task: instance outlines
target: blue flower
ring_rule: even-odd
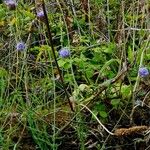
[[[46,18],[45,17],[44,12],[41,10],[39,11],[37,11],[37,18],[42,21]]]
[[[24,51],[26,47],[24,43],[22,42],[18,42],[20,43],[17,43],[16,47],[17,51]]]
[[[147,68],[145,67],[141,67],[139,70],[139,76],[142,77],[147,77],[149,74],[149,72]]]
[[[6,0],[5,3],[8,7],[10,10],[15,10],[17,5],[18,4],[14,1],[16,0]]]
[[[59,55],[63,58],[65,58],[70,56],[70,52],[68,48],[62,48],[61,50],[60,48]]]

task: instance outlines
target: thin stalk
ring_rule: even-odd
[[[110,43],[110,15],[109,10],[110,12],[109,4],[109,0],[107,0],[106,4],[107,2],[107,18],[108,30],[108,37]]]
[[[68,44],[69,49],[70,47],[70,42],[69,33],[67,25],[63,11],[61,6],[59,0],[57,0],[57,2],[59,6],[61,13],[62,13],[64,22],[66,27],[67,36]],[[72,63],[70,60],[71,70],[72,75],[74,82],[75,88],[79,86],[78,85],[75,78],[72,65]],[[66,8],[64,9],[67,9],[68,13],[70,11]],[[73,17],[73,16],[72,15],[72,17]]]
[[[47,28],[48,36],[51,47],[52,52],[54,57],[54,59],[56,66],[57,67],[60,78],[63,88],[63,89],[65,93],[69,104],[72,111],[74,111],[72,104],[69,98],[69,95],[66,89],[64,82],[64,80],[61,73],[57,60],[55,53],[53,42],[52,38],[51,29],[50,27],[48,18],[45,6],[44,0],[42,2],[42,6],[45,18],[45,23]]]

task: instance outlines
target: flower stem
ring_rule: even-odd
[[[53,53],[55,63],[58,70],[58,71],[60,78],[63,88],[63,89],[65,93],[69,104],[72,111],[74,111],[72,104],[69,98],[69,95],[67,91],[65,86],[63,77],[61,73],[60,67],[59,67],[55,53],[53,42],[52,38],[51,29],[50,27],[48,18],[45,6],[44,0],[42,2],[42,6],[45,18],[45,22],[47,29],[48,34],[49,42],[51,46],[52,53]]]

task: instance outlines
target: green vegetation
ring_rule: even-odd
[[[150,88],[149,70],[150,54],[150,38],[149,34],[150,30],[150,2],[141,0],[135,1],[121,0],[69,0],[65,1],[61,0],[46,1],[38,0],[21,0],[19,1],[9,0],[0,1],[0,149],[5,150],[62,150],[79,149],[83,150],[90,149],[104,150],[108,149],[112,150],[121,149],[137,149],[141,147],[147,150],[150,148],[149,144],[150,140]]]

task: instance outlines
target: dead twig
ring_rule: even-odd
[[[114,135],[119,136],[125,136],[132,135],[138,133],[140,133],[145,131],[150,127],[146,126],[135,126],[128,128],[124,128],[116,129],[114,133]]]

